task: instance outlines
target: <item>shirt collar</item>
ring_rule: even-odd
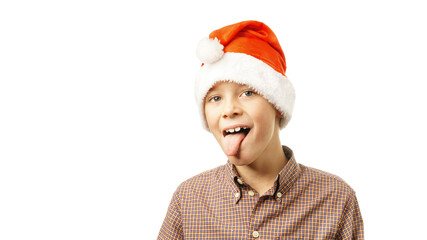
[[[300,174],[301,170],[294,157],[293,151],[286,146],[281,146],[288,160],[287,164],[284,167],[279,173],[278,177],[274,186],[274,191],[269,191],[265,194],[270,195],[275,195],[279,192],[283,195],[290,189],[297,179]],[[227,185],[229,186],[233,193],[233,196],[236,203],[240,200],[242,194],[240,189],[245,183],[242,184],[242,179],[238,176],[237,171],[234,165],[228,160],[225,168],[226,180]]]

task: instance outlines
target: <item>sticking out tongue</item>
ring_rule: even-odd
[[[234,134],[229,134],[225,136],[225,141],[224,139],[225,145],[225,152],[227,156],[232,156],[236,155],[239,149],[241,143],[245,137],[246,135],[243,133],[236,133]]]

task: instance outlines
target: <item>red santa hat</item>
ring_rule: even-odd
[[[271,29],[262,22],[252,21],[244,21],[221,28],[212,32],[209,37],[201,40],[198,45],[197,50],[197,56],[203,64],[196,77],[195,90],[196,101],[198,105],[204,128],[208,130],[204,112],[204,99],[207,93],[217,81],[229,81],[247,85],[254,89],[258,93],[268,100],[284,117],[280,122],[280,129],[284,128],[291,119],[295,98],[295,92],[293,86],[286,76],[286,64],[285,57],[277,38]]]

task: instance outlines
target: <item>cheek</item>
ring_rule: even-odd
[[[263,120],[265,121],[269,121],[275,118],[277,113],[276,109],[269,103],[265,101],[264,101],[260,103],[259,103],[257,107],[254,110],[256,111],[256,115],[262,117]]]
[[[218,127],[218,115],[214,107],[205,107],[204,110],[204,115],[209,128],[212,131],[210,132],[215,132],[215,131]]]
[[[206,120],[208,124],[209,127],[213,122],[213,119],[212,112],[209,108],[205,108],[204,115]]]
[[[261,135],[265,138],[269,138],[273,135],[274,129],[274,127],[276,123],[276,110],[271,108],[272,107],[262,105],[257,109],[263,109],[263,111],[257,111],[257,112],[254,116],[254,120],[258,125],[259,126]]]
[[[274,131],[275,119],[274,117],[266,116],[262,118],[262,132],[264,133],[263,135],[267,138],[271,137]]]
[[[215,117],[216,115],[211,112],[205,112],[205,116],[208,126],[209,130],[218,143],[221,143],[222,133],[219,129],[219,123],[217,118]]]

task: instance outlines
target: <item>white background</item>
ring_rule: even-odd
[[[269,25],[279,38],[287,59],[288,69],[287,74],[296,88],[297,96],[293,119],[281,133],[282,142],[293,149],[298,162],[339,175],[356,190],[365,225],[366,239],[418,239],[425,234],[426,198],[424,194],[426,186],[425,168],[427,135],[426,90],[427,41],[426,30],[427,15],[421,1],[385,1],[371,0],[349,1],[183,1],[17,1],[0,2],[0,239],[156,239],[172,195],[179,183],[196,174],[225,163],[226,158],[212,136],[202,129],[193,95],[194,77],[201,64],[195,55],[196,43],[215,29],[243,20],[256,19]]]

